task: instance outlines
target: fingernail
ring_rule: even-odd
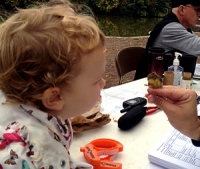
[[[154,98],[150,98],[149,101],[151,103],[152,103],[156,100]]]

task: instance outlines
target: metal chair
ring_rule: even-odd
[[[128,73],[132,71],[137,70],[138,67],[144,53],[145,49],[146,48],[140,47],[127,47],[118,52],[118,53],[115,58],[115,63],[119,78],[119,84],[122,84],[123,76]]]

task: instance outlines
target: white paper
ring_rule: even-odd
[[[200,148],[198,147],[193,146],[193,145],[190,138],[182,134],[178,131],[175,129],[171,129],[167,134],[149,153],[148,156],[150,162],[157,164],[169,169],[199,169],[200,167]]]
[[[149,163],[145,165],[142,169],[165,169],[165,168],[157,165],[149,162]]]
[[[123,85],[119,87],[112,87],[108,89],[104,90],[102,90],[101,94],[103,97],[101,98],[103,98],[101,106],[101,112],[105,114],[110,114],[111,117],[117,114],[118,113],[120,113],[120,110],[124,108],[122,107],[123,101],[134,98],[139,97],[144,97],[147,92],[142,90],[136,90],[130,89],[126,86],[125,88]]]

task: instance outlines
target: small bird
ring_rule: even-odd
[[[147,77],[148,83],[149,88],[153,88],[154,89],[158,88],[162,88],[163,84],[163,80],[162,80],[161,76],[154,72],[150,73]]]

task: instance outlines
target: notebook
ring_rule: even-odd
[[[166,135],[156,146],[152,148],[148,154],[149,161],[153,163],[168,169],[200,169],[200,147],[194,147],[192,143],[190,138],[182,134],[178,131],[176,129],[172,128]]]

